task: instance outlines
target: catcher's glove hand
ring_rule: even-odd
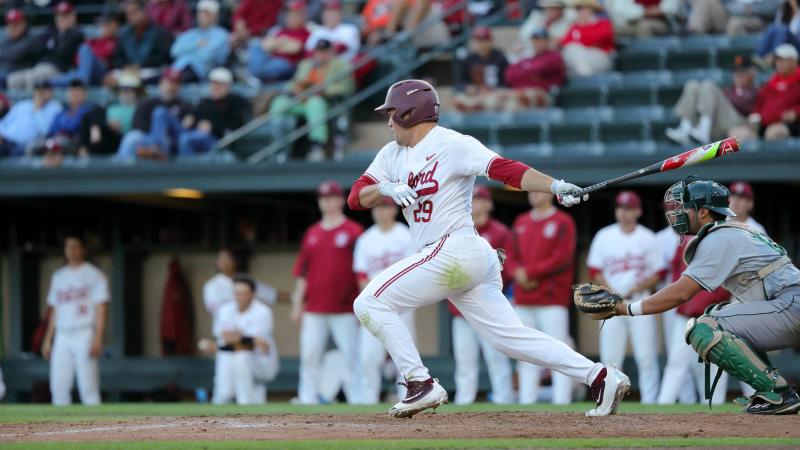
[[[575,305],[580,312],[588,315],[595,320],[603,320],[608,319],[617,315],[617,305],[624,302],[622,297],[615,292],[605,287],[591,284],[592,283],[583,283],[573,286],[573,297]]]

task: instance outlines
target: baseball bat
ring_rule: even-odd
[[[737,152],[740,149],[737,137],[728,137],[728,138],[715,142],[681,153],[649,166],[613,179],[603,181],[593,185],[581,189],[578,195],[582,195],[600,190],[612,185],[652,174],[674,170],[683,167],[692,166],[711,159],[723,157],[729,153]]]

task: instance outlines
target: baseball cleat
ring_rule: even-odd
[[[764,397],[756,394],[750,398],[750,403],[743,408],[743,412],[751,414],[776,415],[788,415],[797,414],[800,409],[800,398],[797,393],[793,388],[788,388],[776,393],[780,396],[780,401],[776,403],[768,400]]]
[[[447,404],[448,398],[447,392],[442,388],[437,379],[430,378],[423,381],[408,381],[399,384],[406,386],[407,390],[406,397],[400,402],[394,405],[389,412],[390,415],[399,418],[409,418],[420,412],[429,409],[435,409],[443,404]]]
[[[620,401],[629,393],[630,387],[630,379],[612,364],[604,367],[591,386],[592,396],[596,401],[596,407],[586,412],[586,416],[591,417],[599,417],[616,414]]]

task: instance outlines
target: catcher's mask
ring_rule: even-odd
[[[664,209],[667,220],[676,233],[681,235],[690,233],[689,219],[687,210],[704,208],[729,217],[736,215],[728,206],[730,194],[727,188],[711,180],[703,180],[694,175],[690,175],[666,190],[664,197]]]

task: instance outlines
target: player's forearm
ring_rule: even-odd
[[[291,299],[292,305],[296,306],[300,306],[303,304],[307,286],[305,277],[299,277],[296,281],[295,287],[291,295]]]
[[[45,336],[43,342],[46,344],[51,343],[54,336],[56,316],[56,309],[51,307],[51,312],[50,317],[48,321]]]
[[[103,342],[105,331],[107,319],[107,311],[108,307],[107,303],[103,303],[96,306],[96,318],[94,339],[98,342]]]
[[[530,167],[523,175],[521,183],[521,189],[528,192],[541,192],[550,193],[553,180],[553,178]]]
[[[683,275],[679,280],[641,301],[631,304],[629,308],[627,304],[620,304],[617,311],[622,315],[628,315],[629,309],[635,315],[648,315],[659,314],[672,309],[690,300],[701,288],[695,281]]]
[[[379,185],[376,184],[374,185],[367,186],[360,190],[358,194],[358,201],[360,206],[366,209],[369,209],[377,205],[381,202],[383,196],[379,193]]]

